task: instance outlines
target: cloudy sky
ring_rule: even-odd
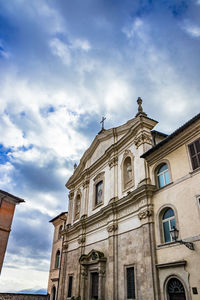
[[[0,188],[24,199],[26,203],[17,206],[0,283],[0,291],[17,291],[29,288],[35,289],[46,288],[47,284],[53,227],[47,222],[62,211],[67,211],[67,191],[64,185],[72,172],[74,162],[78,163],[81,156],[100,129],[100,122],[102,115],[106,116],[105,128],[117,126],[135,116],[137,109],[136,101],[138,96],[142,97],[144,110],[150,117],[159,121],[158,129],[168,134],[199,112],[200,102],[200,0],[72,0],[0,0]]]

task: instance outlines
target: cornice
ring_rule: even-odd
[[[153,152],[154,153],[149,154],[149,156],[145,157],[146,161],[151,165],[160,160],[167,155],[173,151],[174,151],[185,144],[187,144],[191,142],[191,137],[193,137],[192,141],[193,140],[195,140],[200,134],[200,122],[186,129],[185,130],[185,131],[176,136],[171,140],[167,141],[169,142],[165,144]]]
[[[152,195],[156,189],[157,188],[153,185],[147,184],[139,187],[135,190],[131,192],[126,196],[122,198],[118,199],[119,198],[114,198],[109,202],[110,203],[101,209],[101,210],[94,214],[84,219],[84,225],[85,227],[89,227],[99,222],[99,221],[106,220],[108,216],[114,212],[122,210],[126,208],[134,203],[134,204],[141,200],[147,196],[152,196]],[[67,230],[65,228],[65,233],[69,234],[73,234],[75,232],[79,230],[83,227],[83,223],[82,220],[81,220],[70,226]],[[148,214],[145,210],[145,216],[142,216],[142,218],[150,216],[151,213],[149,209]],[[105,225],[109,225],[108,223],[105,223]]]

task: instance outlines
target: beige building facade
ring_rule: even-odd
[[[138,98],[138,111],[135,117],[123,125],[105,131],[103,127],[81,159],[73,174],[65,186],[70,190],[68,216],[62,232],[61,262],[56,271],[59,284],[53,286],[49,283],[49,291],[52,300],[57,299],[75,299],[88,300],[92,299],[119,300],[131,299],[146,300],[184,300],[200,299],[200,263],[199,259],[200,243],[200,187],[199,183],[200,175],[200,114],[194,118],[169,136],[153,130],[157,122],[148,117],[143,111],[141,98]],[[55,264],[56,250],[52,251],[51,266]]]

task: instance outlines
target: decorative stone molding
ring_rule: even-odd
[[[110,224],[109,226],[108,224],[107,231],[109,232],[113,232],[117,230],[118,228],[118,224]]]
[[[116,156],[111,158],[110,158],[108,163],[109,165],[110,169],[118,164],[118,157]]]
[[[153,215],[153,210],[152,209],[149,209],[139,212],[138,216],[140,220],[143,219],[144,219]]]
[[[65,252],[68,248],[68,244],[65,242],[62,247],[62,251]]]
[[[69,196],[69,200],[72,200],[74,196],[74,191],[70,191]]]
[[[88,187],[90,182],[89,178],[88,180],[87,178],[83,183],[83,187],[84,189]]]
[[[80,258],[79,259],[80,264],[83,266],[91,265],[92,263],[94,264],[105,263],[106,263],[107,259],[104,255],[104,253],[96,250],[92,250],[88,253],[90,254],[82,254]],[[100,264],[100,270],[102,270],[102,265]]]
[[[79,237],[77,241],[78,241],[79,244],[81,244],[85,243],[86,239],[86,237],[84,236],[80,236],[82,237]]]
[[[145,143],[152,145],[152,139],[150,135],[146,133],[142,133],[134,139],[134,143],[135,143],[137,149],[140,145],[141,145]]]
[[[100,173],[92,180],[95,182],[99,182],[97,181],[101,180],[105,173],[104,171]]]

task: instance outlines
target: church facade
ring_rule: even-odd
[[[62,236],[60,250],[59,265],[54,263],[56,255],[53,247],[48,291],[51,295],[51,299],[75,299],[88,300],[92,299],[117,300],[133,299],[142,300],[186,300],[199,299],[200,295],[200,263],[199,259],[200,243],[200,115],[196,116],[169,136],[153,130],[157,122],[146,115],[143,111],[141,98],[138,98],[138,111],[135,117],[123,125],[105,131],[103,127],[81,159],[73,174],[66,183],[66,187],[70,190],[68,214],[63,224]],[[58,269],[57,277],[53,276],[54,269]]]

